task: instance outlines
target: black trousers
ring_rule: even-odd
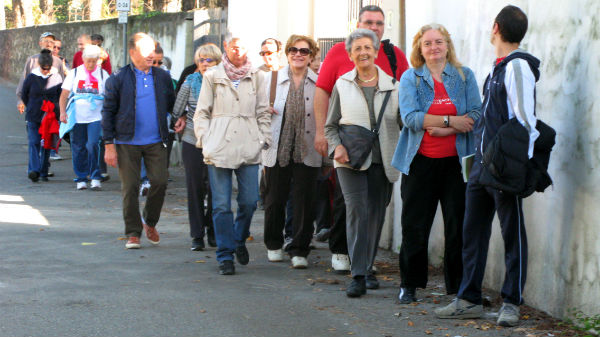
[[[334,184],[330,178],[333,173],[332,167],[327,167],[325,168],[321,168],[317,181],[315,200],[315,215],[316,233],[323,229],[330,229],[332,226],[333,219],[332,215],[333,211],[332,203]]]
[[[400,250],[399,263],[402,287],[414,287],[425,288],[428,280],[428,246],[429,238],[438,203],[440,202],[444,221],[445,248],[444,253],[444,272],[447,294],[454,294],[458,292],[462,276],[462,228],[465,205],[465,184],[462,179],[461,166],[457,157],[437,158],[430,158],[417,154],[414,158],[410,168],[409,175],[402,175],[401,195],[403,203],[401,216],[402,230],[402,242]]]
[[[501,294],[505,302],[520,306],[523,302],[522,293],[526,279],[528,252],[527,240],[522,207],[522,198],[474,183],[469,183],[467,187],[465,219],[463,229],[463,246],[462,255],[464,267],[463,279],[457,296],[472,303],[481,304],[482,300],[481,290],[488,252],[492,221],[495,213],[497,211],[504,243],[506,272]],[[473,171],[480,169],[479,164],[475,163],[473,167]]]
[[[197,148],[193,145],[186,142],[182,142],[182,158],[184,165],[185,171],[188,202],[188,212],[190,227],[190,236],[195,239],[203,239],[205,230],[209,233],[214,233],[214,229],[212,221],[212,207],[210,187],[208,180],[208,170],[206,165],[203,160],[202,149]],[[208,204],[205,210],[204,201],[207,196]]]
[[[285,248],[290,256],[308,256],[313,232],[313,204],[319,168],[310,167],[303,164],[291,163],[285,167],[280,167],[277,162],[274,167],[265,167],[265,180],[266,184],[265,195],[265,215],[264,238],[267,249],[272,250],[282,249],[283,243],[283,230],[285,223],[285,212],[291,185],[293,216],[292,220],[293,232],[293,241]]]
[[[333,196],[333,222],[329,242],[329,248],[332,254],[348,254],[348,250],[346,232],[346,206],[337,174],[334,171],[335,177],[335,186]]]

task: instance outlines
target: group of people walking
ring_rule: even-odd
[[[424,25],[413,38],[410,69],[402,51],[383,38],[385,23],[384,12],[377,6],[362,7],[357,27],[344,42],[334,45],[319,68],[319,47],[312,37],[292,34],[284,45],[275,39],[265,40],[261,54],[266,59],[282,51],[288,61],[285,67],[271,62],[260,69],[251,65],[243,39],[230,35],[225,38],[223,55],[215,44],[202,45],[194,54],[194,65],[175,93],[169,74],[153,64],[156,42],[144,33],[133,34],[128,45],[131,63],[109,77],[97,66],[101,51],[88,45],[82,52],[83,64],[67,75],[60,96],[61,136],[69,130],[78,185],[91,177],[92,189],[99,184],[98,166],[83,167],[84,156],[97,156],[100,132],[106,147],[105,160],[108,165],[118,167],[122,185],[126,248],[139,248],[143,230],[152,245],[160,242],[157,225],[167,186],[167,115],[172,114],[175,132],[182,134],[182,155],[185,169],[192,250],[203,250],[205,232],[211,246],[215,246],[220,275],[235,275],[234,259],[243,266],[250,262],[246,241],[258,200],[260,165],[264,166],[264,238],[269,262],[280,262],[288,254],[293,268],[306,268],[314,228],[317,185],[325,168],[333,166],[332,213],[330,243],[334,264],[347,263],[353,279],[345,291],[348,297],[359,297],[379,287],[374,265],[379,240],[395,182],[401,179],[402,215],[402,241],[399,258],[401,285],[398,299],[402,304],[417,301],[416,289],[427,287],[429,237],[438,203],[444,216],[444,272],[447,294],[458,294],[452,303],[435,311],[439,318],[472,318],[482,316],[481,291],[492,218],[498,210],[506,249],[507,274],[502,293],[504,303],[497,322],[502,325],[517,325],[525,278],[527,250],[521,198],[490,187],[479,180],[485,148],[504,124],[514,117],[523,125],[536,125],[534,87],[539,75],[537,59],[517,48],[527,29],[527,17],[518,7],[506,6],[493,22],[492,41],[498,58],[484,86],[483,105],[473,71],[459,62],[449,33],[441,24]],[[53,58],[44,50],[33,74],[45,81],[26,79],[23,91],[30,139],[30,159],[29,178],[45,177],[48,168],[42,164],[47,153],[40,148],[36,133],[45,102],[60,95],[52,81]],[[150,182],[145,208],[140,215],[138,195],[142,159]],[[464,158],[475,155],[468,183],[463,180]],[[233,173],[237,181],[237,213],[231,206]],[[537,133],[530,127],[528,153],[531,158]],[[283,231],[288,218],[291,224],[291,240],[286,244]]]

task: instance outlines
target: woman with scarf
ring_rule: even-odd
[[[43,181],[48,181],[49,156],[52,148],[57,149],[57,144],[52,141],[51,124],[57,124],[56,119],[55,105],[58,101],[62,79],[61,75],[56,68],[52,67],[53,62],[53,58],[50,50],[44,48],[41,52],[38,60],[39,66],[33,69],[23,82],[22,99],[25,104],[25,117],[27,129],[29,154],[28,173],[28,177],[32,182],[36,182],[40,179]],[[42,143],[42,132],[44,135]]]
[[[98,60],[103,52],[98,46],[88,44],[82,52],[83,64],[71,70],[65,79],[60,97],[60,119],[61,123],[60,132],[61,138],[65,133],[70,132],[73,167],[76,176],[75,180],[77,190],[87,189],[88,176],[91,180],[91,190],[100,190],[102,177],[99,165],[100,157],[101,121],[102,117],[101,113],[103,104],[105,83],[109,76],[107,72],[97,65]]]
[[[212,247],[216,247],[211,207],[212,207],[210,189],[207,185],[208,173],[202,152],[202,148],[196,148],[197,139],[194,133],[194,127],[193,120],[202,83],[203,75],[207,69],[220,63],[222,54],[218,47],[211,43],[199,46],[194,55],[194,60],[197,67],[196,72],[187,76],[178,93],[173,110],[173,118],[177,120],[175,127],[175,131],[182,134],[182,157],[185,170],[188,200],[188,213],[192,240],[191,251],[201,251],[205,248],[204,239],[205,230],[208,237],[208,244]],[[208,195],[208,209],[205,210],[204,201]]]
[[[258,165],[261,160],[261,151],[271,144],[270,122],[271,118],[264,80],[264,72],[252,68],[245,46],[239,38],[228,37],[224,43],[225,51],[221,63],[205,72],[197,106],[193,119],[195,133],[197,140],[196,147],[201,148],[205,162],[208,166],[210,185],[212,196],[213,219],[217,243],[217,257],[220,275],[233,275],[235,271],[233,257],[235,252],[238,263],[245,265],[250,261],[245,242],[249,234],[250,223],[258,202]],[[231,208],[232,175],[235,171],[238,184],[237,204],[238,208],[235,222]]]
[[[266,184],[265,203],[264,240],[267,247],[269,261],[278,262],[283,260],[282,248],[284,241],[282,233],[285,223],[286,204],[291,191],[293,239],[285,248],[290,257],[293,268],[302,269],[308,266],[307,257],[310,251],[310,246],[313,230],[313,211],[317,180],[323,157],[314,149],[314,140],[316,127],[313,109],[313,100],[316,84],[317,76],[308,66],[318,50],[317,44],[311,37],[300,35],[291,35],[284,49],[289,65],[278,71],[268,72],[266,83],[270,89],[269,99],[273,103],[271,129],[274,144],[263,153],[263,164],[265,168],[265,180]]]

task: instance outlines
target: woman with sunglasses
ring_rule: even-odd
[[[329,145],[328,153],[334,160],[334,164],[346,205],[346,225],[347,241],[353,279],[346,291],[347,297],[359,297],[366,294],[366,289],[377,289],[379,284],[373,273],[373,265],[375,258],[387,207],[391,198],[393,182],[397,181],[399,174],[390,164],[400,131],[398,109],[398,86],[394,79],[374,63],[380,47],[380,42],[374,31],[359,28],[353,31],[346,39],[345,46],[349,57],[355,65],[353,70],[341,76],[336,82],[331,95],[324,133]],[[378,129],[368,155],[361,167],[357,169],[350,165],[350,158],[346,146],[351,146],[350,141],[343,145],[339,130],[346,125],[360,126],[369,130]]]
[[[27,129],[29,154],[28,173],[28,177],[32,182],[36,182],[40,179],[43,181],[48,181],[48,173],[50,149],[49,144],[42,145],[42,139],[40,133],[40,127],[46,114],[56,120],[58,108],[58,100],[60,93],[62,78],[57,69],[52,66],[54,60],[49,49],[43,49],[40,54],[38,61],[39,67],[33,69],[31,73],[24,79],[21,97],[25,105],[25,117]]]
[[[175,133],[182,133],[182,157],[185,169],[188,198],[188,213],[192,240],[191,251],[201,251],[205,248],[204,235],[206,230],[208,244],[212,247],[216,247],[216,244],[212,219],[212,206],[210,188],[208,181],[208,173],[202,152],[202,148],[196,148],[197,139],[194,133],[193,117],[195,112],[202,83],[203,75],[207,69],[220,63],[222,54],[218,47],[211,43],[199,46],[194,55],[194,59],[197,66],[196,72],[187,76],[178,94],[173,110],[173,116],[177,121],[175,125]],[[208,201],[206,210],[204,204],[206,196]]]
[[[265,85],[270,85],[273,76],[277,76],[275,98],[270,97],[272,117],[271,121],[272,145],[263,152],[262,162],[265,167],[266,190],[265,201],[265,219],[264,238],[268,251],[268,259],[272,262],[283,261],[283,230],[285,222],[285,209],[291,187],[291,197],[293,205],[293,239],[285,248],[291,258],[292,268],[306,268],[308,264],[306,257],[310,251],[309,247],[313,232],[312,219],[313,200],[316,190],[317,178],[322,161],[321,157],[314,148],[315,124],[313,109],[313,99],[316,86],[317,75],[308,67],[318,48],[316,42],[310,37],[299,35],[292,35],[288,40],[284,49],[289,65],[278,71],[269,73],[265,81]],[[268,87],[269,97],[271,91]]]

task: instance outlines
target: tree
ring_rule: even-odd
[[[41,15],[40,22],[42,24],[49,24],[54,23],[54,11],[53,0],[39,0],[39,7],[41,11]]]
[[[33,12],[33,5],[32,0],[20,0],[21,4],[23,12],[22,11],[23,19],[23,23],[25,27],[32,26],[35,24]]]
[[[0,30],[2,30],[6,29],[6,24],[5,9],[4,4],[2,1],[0,4]]]

